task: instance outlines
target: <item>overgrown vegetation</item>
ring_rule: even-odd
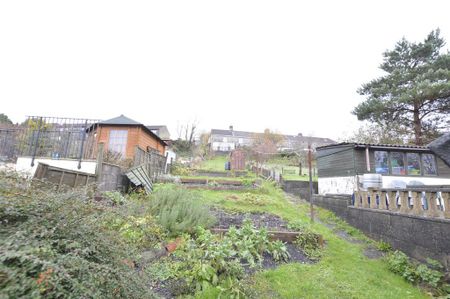
[[[444,275],[442,271],[444,267],[438,262],[431,259],[427,259],[427,262],[430,266],[413,262],[401,251],[395,251],[387,254],[387,259],[389,270],[402,276],[406,280],[412,283],[423,283],[432,287],[436,295],[450,295],[450,285],[444,283],[442,279]]]
[[[256,229],[251,222],[247,218],[240,229],[233,227],[223,236],[213,235],[210,231],[199,228],[193,238],[188,237],[182,250],[178,255],[185,261],[181,270],[182,275],[186,280],[191,290],[196,291],[207,291],[212,288],[226,298],[237,298],[244,297],[245,289],[240,280],[244,277],[245,267],[251,268],[260,267],[264,259],[262,254],[265,252],[269,253],[278,262],[288,261],[289,257],[285,244],[280,241],[269,241],[268,235],[266,229]]]
[[[295,241],[295,244],[301,248],[308,258],[312,260],[319,260],[322,254],[321,247],[321,239],[320,235],[312,231],[311,229],[307,228],[303,228],[301,232]]]
[[[193,193],[181,188],[171,185],[167,185],[160,188],[152,194],[150,207],[151,213],[157,217],[158,222],[172,235],[179,235],[183,233],[193,233],[198,226],[207,228],[214,224],[215,218],[211,215],[207,206],[202,205],[200,201],[196,199]]]
[[[2,295],[8,298],[111,298],[149,298],[153,295],[145,286],[145,276],[139,276],[127,260],[130,256],[139,255],[135,247],[125,241],[117,232],[106,225],[115,214],[112,207],[92,202],[81,190],[65,193],[48,192],[28,186],[27,182],[11,174],[0,173],[0,217],[1,221],[0,234],[0,287]]]
[[[245,279],[246,287],[252,298],[428,298],[421,290],[404,281],[402,277],[388,270],[387,263],[384,259],[369,260],[362,254],[367,245],[365,241],[358,243],[351,243],[335,234],[336,226],[330,230],[332,213],[328,214],[330,225],[326,226],[317,222],[310,225],[309,214],[309,203],[300,202],[296,204],[289,202],[283,192],[272,183],[264,182],[261,188],[248,191],[226,191],[200,190],[196,191],[201,201],[207,204],[217,205],[222,209],[237,212],[264,212],[277,215],[300,229],[309,228],[314,232],[321,234],[325,241],[325,245],[321,252],[321,258],[316,263],[310,264],[290,263],[284,264],[274,269],[255,273],[251,278]],[[231,197],[238,197],[247,192],[260,196],[268,197],[268,201],[261,205],[247,204],[243,201],[230,200]],[[341,223],[339,227],[346,228],[351,236],[363,240],[367,239],[358,230],[346,227],[345,223]],[[216,298],[219,293],[208,291],[202,291],[195,298]],[[315,207],[316,212],[323,222],[322,215],[326,215],[325,210]]]

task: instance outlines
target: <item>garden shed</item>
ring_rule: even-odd
[[[119,117],[99,122],[95,128],[94,133],[98,143],[105,143],[105,151],[116,153],[127,159],[133,159],[136,146],[148,152],[154,151],[164,156],[165,152],[166,143],[151,130],[142,124],[123,115],[120,115]]]
[[[440,142],[438,147],[421,146],[355,143],[344,143],[318,147],[316,153],[318,173],[319,194],[352,194],[364,178],[364,174],[371,174],[378,175],[381,179],[383,188],[404,188],[408,186],[431,186],[450,185],[450,167],[444,159],[441,153],[448,153],[442,145],[446,142]]]

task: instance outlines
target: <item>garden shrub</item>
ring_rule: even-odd
[[[150,203],[151,209],[151,213],[156,216],[158,221],[172,236],[184,233],[193,233],[198,226],[207,228],[213,225],[216,220],[210,213],[209,208],[205,206],[195,198],[193,193],[181,188],[177,188],[174,186],[169,185],[167,186],[163,186],[152,194]]]
[[[180,163],[173,163],[171,166],[170,170],[170,174],[172,175],[179,176],[190,176],[192,172],[191,168]]]
[[[402,276],[406,280],[412,283],[424,283],[434,288],[436,293],[440,295],[447,293],[448,295],[448,285],[443,285],[442,279],[444,275],[441,271],[442,271],[443,267],[440,263],[436,261],[431,259],[426,259],[431,268],[424,264],[420,264],[411,262],[407,255],[402,252],[397,250],[387,255],[387,259],[389,270]]]
[[[137,254],[135,248],[124,242],[119,234],[104,225],[113,208],[101,205],[90,201],[83,192],[76,191],[56,193],[24,186],[23,181],[11,174],[0,173],[0,288],[4,297],[9,298],[150,298],[154,296],[146,289],[145,278],[136,274],[135,270],[127,260]]]

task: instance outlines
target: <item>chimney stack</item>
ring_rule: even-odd
[[[229,128],[230,131],[233,131],[233,125],[230,125]]]

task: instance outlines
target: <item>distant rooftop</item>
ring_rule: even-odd
[[[224,135],[238,137],[244,137],[249,138],[253,137],[257,133],[242,131],[228,130],[216,129],[212,129],[211,131],[211,135]]]

